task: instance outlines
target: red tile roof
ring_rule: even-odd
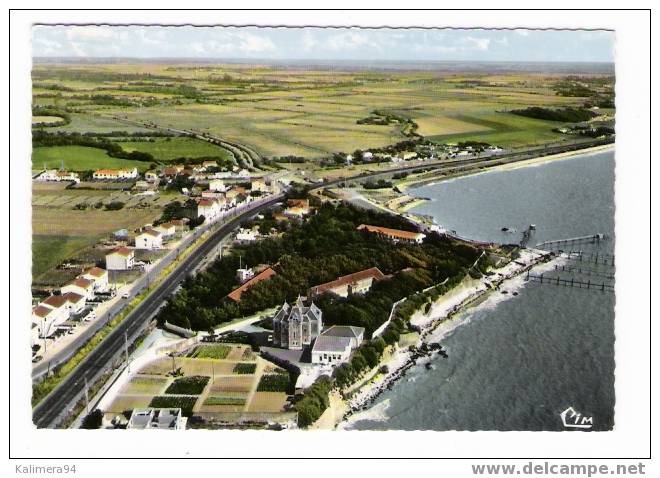
[[[97,267],[92,267],[84,272],[84,275],[90,275],[94,277],[101,277],[107,273],[108,272],[104,269]]]
[[[61,297],[64,297],[67,302],[76,303],[81,302],[79,301],[84,300],[84,296],[81,295],[76,293],[70,292],[69,292],[65,294]]]
[[[243,285],[231,292],[227,297],[237,302],[240,300],[242,293],[259,282],[267,280],[277,274],[273,269],[269,267],[243,284]]]
[[[64,296],[60,295],[51,295],[40,304],[43,304],[49,306],[52,308],[59,308],[63,306],[67,301],[67,300]]]
[[[126,247],[122,246],[112,250],[108,255],[113,254],[118,254],[124,256],[129,256],[135,253],[134,252],[134,251]]]
[[[75,285],[82,288],[87,288],[93,285],[94,282],[92,280],[86,279],[82,277],[78,277],[65,285]]]
[[[407,240],[414,240],[424,235],[422,233],[400,230],[377,226],[363,224],[357,227],[358,230],[365,230],[371,233],[375,233]]]
[[[375,281],[383,280],[386,277],[376,266],[368,269],[360,271],[340,277],[336,280],[312,287],[311,291],[313,295],[319,295],[331,290],[369,278],[371,278]]]
[[[37,316],[41,318],[44,318],[48,316],[52,311],[53,310],[49,308],[41,305],[38,305],[33,311],[33,313]]]

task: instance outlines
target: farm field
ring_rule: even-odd
[[[74,171],[84,171],[105,168],[137,168],[141,173],[149,168],[149,163],[142,161],[136,161],[110,157],[103,149],[81,146],[54,146],[50,147],[35,147],[32,154],[32,170],[55,169],[59,169],[63,163],[64,169]]]
[[[53,269],[65,259],[79,259],[92,262],[103,258],[103,253],[92,248],[98,241],[116,230],[124,228],[131,230],[151,222],[160,216],[163,205],[181,196],[174,194],[165,194],[153,196],[134,196],[127,192],[80,189],[66,189],[66,183],[44,183],[34,182],[33,187],[32,203],[33,255],[33,281],[39,283],[58,283],[66,281],[69,277],[64,271]],[[114,202],[124,202],[123,209],[112,211],[105,209],[105,205]]]
[[[199,67],[193,64],[162,64],[133,62],[124,64],[34,65],[35,105],[50,106],[45,97],[57,84],[65,88],[57,99],[58,107],[77,106],[69,124],[47,130],[100,132],[141,129],[122,121],[126,120],[204,132],[251,147],[265,157],[295,155],[317,160],[335,153],[386,146],[408,138],[398,124],[380,125],[356,123],[378,110],[411,119],[418,124],[418,133],[436,142],[485,141],[504,147],[516,147],[563,140],[565,136],[552,131],[558,123],[512,116],[508,111],[532,106],[553,107],[580,106],[589,98],[557,95],[558,84],[566,77],[550,70],[526,73],[490,74],[485,71],[470,73],[454,71],[358,71],[290,69],[266,66],[218,64]],[[153,143],[137,143],[129,145],[167,162],[180,155],[190,156],[206,154],[208,146],[186,144],[177,137],[178,146],[167,145],[160,139]],[[609,86],[595,81],[590,87],[607,95]],[[103,91],[104,101],[95,100],[94,93]]]
[[[156,160],[165,162],[184,157],[188,158],[217,157],[230,162],[233,158],[230,152],[221,147],[217,146],[205,141],[192,138],[182,137],[174,137],[172,138],[157,138],[152,141],[122,141],[117,143],[127,152],[138,151],[152,154]]]

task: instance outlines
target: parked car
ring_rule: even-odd
[[[130,294],[129,292],[126,292],[122,293],[121,297],[124,299],[126,299],[130,298]]]

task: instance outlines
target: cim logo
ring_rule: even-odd
[[[560,414],[563,424],[565,428],[590,429],[593,425],[593,416],[584,416],[580,413],[576,411],[573,407],[569,407]]]

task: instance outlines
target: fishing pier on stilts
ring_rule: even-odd
[[[541,249],[549,247],[557,247],[565,245],[590,244],[599,244],[600,241],[608,239],[607,235],[601,234],[592,234],[594,235],[581,236],[563,239],[547,241],[538,244],[534,247]]]

